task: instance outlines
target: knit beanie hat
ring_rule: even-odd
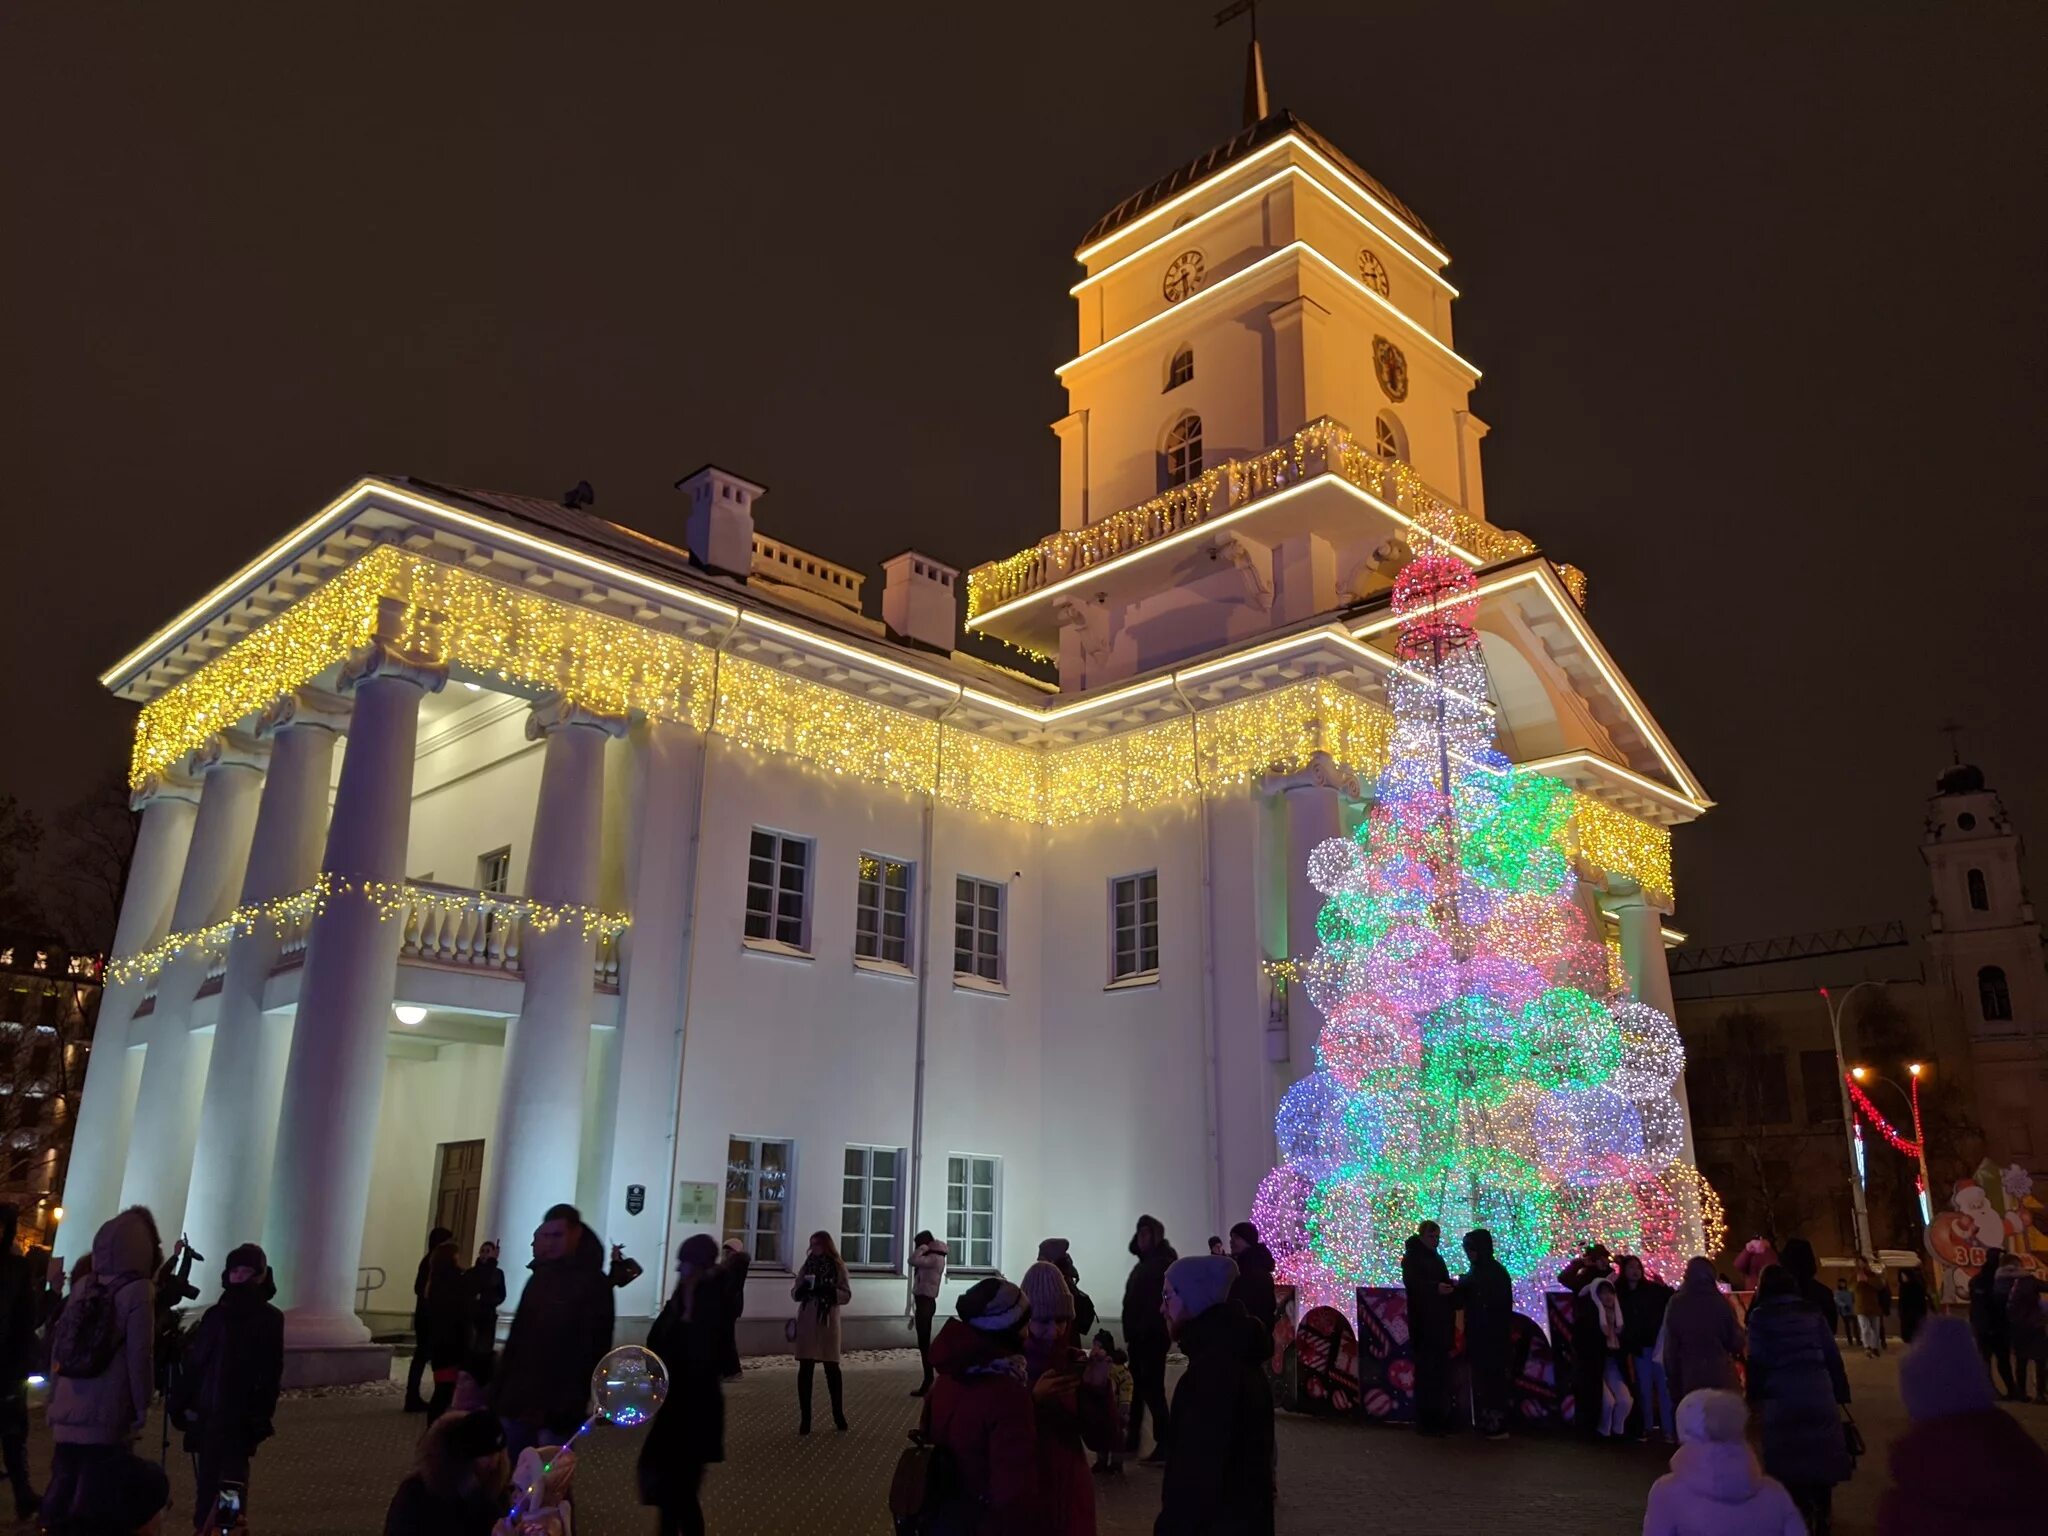
[[[1239,1273],[1236,1263],[1226,1256],[1204,1254],[1177,1259],[1166,1271],[1165,1283],[1180,1299],[1188,1316],[1198,1316],[1225,1301]]]
[[[1991,1409],[1995,1403],[1989,1375],[1980,1359],[1969,1326],[1959,1318],[1938,1316],[1925,1319],[1913,1344],[1905,1352],[1899,1368],[1899,1394],[1910,1418],[1914,1423]]]
[[[1075,1317],[1075,1303],[1064,1276],[1054,1263],[1041,1259],[1028,1267],[1021,1280],[1022,1293],[1029,1303],[1031,1316],[1067,1322]]]
[[[1229,1231],[1229,1237],[1241,1240],[1249,1245],[1259,1243],[1259,1234],[1256,1225],[1249,1221],[1241,1221],[1232,1226]]]
[[[1686,1394],[1675,1415],[1680,1440],[1687,1445],[1699,1442],[1738,1443],[1744,1439],[1747,1422],[1746,1404],[1740,1395],[1732,1391],[1713,1389],[1701,1389]]]
[[[1031,1314],[1031,1304],[1021,1289],[998,1275],[982,1280],[961,1295],[956,1303],[956,1316],[978,1332],[1005,1333],[1021,1325]]]
[[[678,1262],[688,1262],[696,1272],[713,1268],[717,1263],[720,1250],[713,1238],[708,1233],[694,1233],[681,1244],[678,1253]]]
[[[1070,1240],[1063,1238],[1048,1238],[1041,1241],[1037,1253],[1037,1259],[1056,1264],[1063,1258],[1068,1256],[1070,1249]]]

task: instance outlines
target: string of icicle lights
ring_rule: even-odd
[[[1607,949],[1576,901],[1562,830],[1573,815],[1571,791],[1550,778],[1513,769],[1495,747],[1491,716],[1472,702],[1486,695],[1470,567],[1442,549],[1425,545],[1395,584],[1399,653],[1413,673],[1389,680],[1395,727],[1372,807],[1354,838],[1329,839],[1310,854],[1308,875],[1327,900],[1318,920],[1319,948],[1294,969],[1323,1020],[1316,1069],[1287,1092],[1275,1122],[1284,1161],[1262,1182],[1253,1217],[1279,1257],[1281,1272],[1313,1301],[1348,1307],[1355,1286],[1399,1284],[1403,1243],[1422,1219],[1438,1220],[1450,1245],[1472,1227],[1486,1227],[1533,1315],[1535,1291],[1587,1242],[1635,1254],[1673,1280],[1686,1257],[1718,1248],[1722,1215],[1712,1190],[1683,1157],[1683,1115],[1672,1095],[1685,1058],[1672,1020],[1615,983]]]

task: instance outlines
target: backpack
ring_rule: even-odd
[[[913,1430],[911,1434],[912,1445],[901,1453],[889,1490],[889,1508],[896,1536],[952,1536],[974,1530],[980,1509],[962,1493],[957,1462],[951,1450],[934,1442],[924,1430]]]
[[[105,1372],[119,1355],[123,1344],[123,1332],[117,1310],[115,1287],[95,1277],[88,1277],[76,1287],[57,1318],[51,1341],[51,1363],[57,1376],[77,1379],[97,1377]]]

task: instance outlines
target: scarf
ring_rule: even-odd
[[[812,1282],[810,1299],[817,1311],[819,1322],[824,1322],[837,1304],[838,1265],[829,1255],[815,1254],[807,1257],[800,1274]]]

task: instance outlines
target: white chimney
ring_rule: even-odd
[[[883,617],[888,629],[897,635],[950,655],[958,645],[957,590],[959,572],[915,551],[907,551],[883,562],[884,578]]]
[[[692,556],[705,567],[745,579],[753,564],[753,502],[768,489],[709,464],[675,484],[689,499],[686,528],[686,546]]]

